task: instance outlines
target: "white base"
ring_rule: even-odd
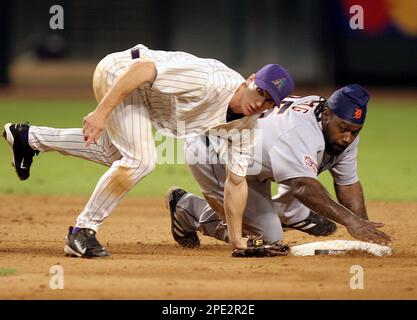
[[[392,249],[388,246],[384,246],[372,243],[354,240],[330,240],[328,241],[323,241],[308,243],[300,245],[292,246],[290,249],[290,254],[294,256],[313,256],[319,253],[315,250],[325,250],[329,250],[327,254],[339,254],[345,252],[359,251],[363,251],[367,252],[376,256],[384,256],[392,254]],[[324,251],[320,251],[321,255]]]

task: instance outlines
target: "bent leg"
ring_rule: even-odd
[[[266,243],[271,243],[282,240],[282,230],[281,223],[272,202],[265,193],[267,190],[269,183],[249,183],[248,201],[243,218],[243,235],[261,237]],[[178,202],[176,208],[176,217],[179,221],[182,227],[188,232],[199,231],[205,235],[210,236],[223,241],[228,242],[228,238],[227,225],[210,205],[206,200],[193,194],[187,192]],[[218,202],[222,202],[221,198]]]
[[[218,216],[205,199],[191,193],[186,193],[178,202],[176,208],[176,217],[179,221],[181,225],[187,232],[198,231],[207,236],[210,236],[223,241],[228,242],[228,237],[227,226]]]
[[[223,207],[223,198],[224,183],[226,176],[224,165],[219,164],[216,153],[207,143],[204,135],[188,139],[187,140],[186,158],[190,169],[195,179],[199,184],[202,192],[206,200],[200,198],[195,196],[182,199],[179,203],[180,207],[178,211],[185,210],[187,215],[184,215],[184,219],[188,221],[189,231],[200,230],[203,234],[215,237],[221,240],[227,241],[227,225],[220,221],[213,221],[213,214],[218,220],[220,216],[225,219],[222,215]],[[282,239],[282,226],[271,199],[270,186],[270,182],[261,182],[254,180],[248,180],[248,199],[243,218],[243,233],[247,235],[262,236],[265,242],[274,242]],[[195,160],[195,156],[198,151],[205,156],[197,163],[195,161],[190,164],[191,160]],[[201,152],[205,148],[206,152]],[[210,224],[206,225],[208,220]],[[217,234],[221,234],[220,238]]]
[[[147,110],[142,104],[138,96],[132,95],[125,99],[121,106],[119,106],[113,111],[106,128],[113,145],[118,149],[122,157],[113,163],[108,171],[102,176],[97,185],[85,208],[78,217],[76,226],[80,228],[89,228],[97,231],[99,226],[110,214],[120,201],[138,182],[155,168],[156,160],[156,152],[153,138],[151,121]]]
[[[248,199],[246,208],[244,212],[243,221],[243,229],[246,234],[261,237],[267,243],[273,243],[283,239],[283,233],[280,219],[277,213],[273,203],[271,200],[271,194],[270,190],[271,186],[269,181],[263,182],[255,180],[248,180]]]

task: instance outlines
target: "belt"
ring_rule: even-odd
[[[132,59],[135,59],[140,58],[140,52],[139,48],[133,48],[129,51],[131,51],[131,55]]]

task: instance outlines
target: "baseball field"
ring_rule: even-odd
[[[154,172],[137,185],[101,227],[98,238],[112,253],[110,258],[93,260],[64,257],[63,248],[68,227],[74,223],[99,178],[106,168],[97,164],[51,152],[35,156],[30,179],[22,182],[18,180],[12,167],[7,143],[1,140],[0,148],[0,299],[279,299],[417,299],[417,128],[417,97],[397,99],[388,96],[374,98],[370,104],[366,123],[361,134],[359,173],[364,190],[370,220],[386,223],[382,229],[393,237],[393,255],[382,258],[359,253],[337,256],[289,257],[250,259],[232,258],[230,245],[200,235],[202,246],[197,250],[180,248],[171,237],[169,214],[165,208],[164,193],[172,185],[178,185],[189,191],[200,194],[196,183],[184,164],[160,164]],[[36,125],[58,127],[80,127],[83,116],[96,106],[93,100],[33,99],[10,97],[0,99],[0,123],[29,121]],[[296,231],[286,231],[284,241],[296,244],[332,239],[352,239],[341,225],[336,234],[328,238],[319,239]],[[357,264],[363,268],[363,289],[352,289],[350,285],[352,277],[351,268]],[[332,182],[327,174],[320,178],[328,189],[332,191]],[[60,280],[55,282],[58,270]]]

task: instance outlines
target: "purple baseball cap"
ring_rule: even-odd
[[[294,89],[294,82],[292,78],[286,69],[281,66],[277,64],[267,64],[255,73],[255,84],[260,88],[268,92],[271,96],[277,106],[279,106],[282,100],[291,93]]]
[[[362,125],[365,120],[367,109],[367,104],[370,98],[369,93],[361,86],[357,84],[351,84],[337,90],[331,95],[327,101],[329,107],[338,117],[342,119],[353,123]]]

